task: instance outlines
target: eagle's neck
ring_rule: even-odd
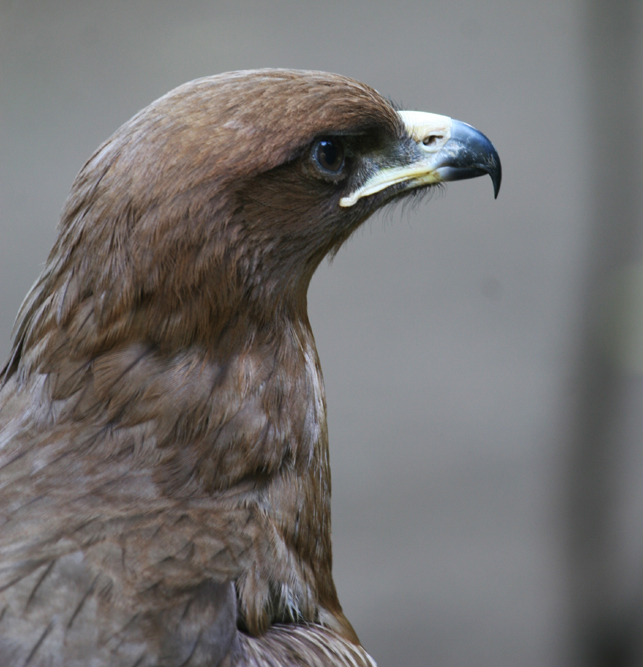
[[[277,322],[232,322],[211,348],[195,344],[172,351],[140,340],[125,340],[107,350],[96,350],[88,359],[68,330],[51,328],[37,362],[29,364],[33,354],[28,347],[13,379],[27,392],[38,377],[46,376],[44,400],[57,407],[47,412],[56,424],[41,424],[47,430],[53,426],[70,432],[95,432],[97,445],[90,452],[71,440],[64,445],[78,457],[88,454],[87,469],[96,475],[96,487],[105,485],[110,475],[119,476],[118,488],[124,490],[122,502],[115,495],[108,500],[127,511],[143,477],[149,480],[150,493],[167,504],[207,503],[218,518],[249,508],[251,519],[240,538],[250,540],[253,547],[239,559],[236,578],[241,625],[258,635],[274,622],[322,622],[352,640],[357,639],[341,611],[332,578],[330,523],[330,474],[324,386],[317,352],[307,316],[296,318],[282,318]],[[123,460],[125,471],[113,465],[114,456]]]
[[[92,449],[89,465],[102,486],[114,470],[113,456],[133,458],[127,469],[132,479],[132,498],[141,475],[150,478],[151,492],[171,502],[206,502],[219,514],[241,507],[256,509],[248,533],[253,543],[252,557],[240,564],[237,580],[241,620],[252,633],[261,633],[271,622],[320,621],[354,639],[354,633],[342,615],[331,574],[332,563],[330,529],[330,475],[324,387],[318,356],[306,312],[305,293],[308,277],[300,282],[291,300],[272,303],[270,313],[228,308],[225,319],[219,311],[212,320],[217,326],[196,327],[187,344],[173,334],[173,321],[196,322],[212,313],[208,308],[182,303],[183,312],[165,314],[162,303],[139,304],[129,315],[125,309],[106,331],[93,296],[86,299],[61,279],[65,289],[54,291],[63,307],[54,308],[56,301],[42,299],[43,290],[54,279],[45,274],[26,303],[13,360],[7,369],[27,393],[34,378],[47,376],[45,398],[57,407],[49,411],[59,428],[97,433],[102,445]],[[81,448],[71,440],[64,446],[76,452]],[[69,302],[69,294],[80,297],[76,303]],[[118,488],[127,488],[121,475]],[[97,458],[105,454],[104,466]]]

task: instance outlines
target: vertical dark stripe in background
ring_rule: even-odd
[[[567,494],[567,540],[572,622],[572,664],[587,667],[626,667],[643,664],[643,592],[641,588],[642,553],[632,549],[633,531],[626,519],[633,509],[640,515],[639,534],[643,537],[643,508],[632,503],[633,488],[626,472],[643,446],[643,383],[641,379],[641,340],[626,340],[630,315],[640,307],[642,295],[640,194],[643,187],[642,161],[640,36],[638,32],[640,3],[633,0],[588,0],[585,29],[584,56],[588,106],[590,201],[589,213],[592,232],[587,260],[583,337],[579,341],[578,376],[578,401],[572,425],[566,482]],[[639,486],[643,486],[643,469],[638,469]],[[642,330],[634,326],[635,336]]]

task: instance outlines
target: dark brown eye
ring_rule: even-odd
[[[436,135],[430,135],[423,138],[422,143],[426,146],[433,146],[437,144],[437,143],[441,138],[440,136]]]
[[[313,149],[313,154],[317,162],[322,169],[333,174],[337,174],[342,168],[344,164],[344,146],[339,140],[323,139],[317,142]]]

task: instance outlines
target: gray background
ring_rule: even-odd
[[[310,290],[310,313],[326,380],[333,475],[334,571],[342,603],[363,642],[381,666],[531,667],[569,663],[579,623],[579,590],[593,590],[595,571],[577,585],[569,574],[584,543],[569,545],[579,503],[568,501],[577,454],[572,453],[584,402],[582,363],[590,291],[612,288],[609,276],[637,256],[616,257],[598,280],[591,271],[602,244],[592,232],[607,215],[617,236],[619,210],[610,209],[596,220],[596,198],[611,189],[612,137],[623,136],[640,149],[640,128],[594,111],[603,103],[594,79],[605,62],[591,59],[598,4],[571,0],[477,0],[366,2],[103,0],[0,0],[0,359],[7,357],[13,318],[53,243],[58,215],[75,174],[96,146],[139,109],[185,80],[229,70],[272,66],[332,70],[365,81],[407,108],[438,112],[469,122],[490,136],[501,156],[505,175],[499,199],[494,202],[489,178],[454,184],[416,208],[397,207],[378,214],[316,276]],[[628,496],[608,522],[615,541],[627,543],[625,562],[616,557],[622,591],[630,591],[640,569],[640,461],[634,457],[618,470],[629,473]],[[615,371],[625,417],[643,412],[640,347],[633,345]],[[641,48],[623,56],[631,65],[627,106],[643,108]],[[630,162],[629,220],[640,219],[640,160]],[[641,36],[643,11],[633,11],[619,29]],[[643,332],[643,310],[628,306],[635,338]],[[629,441],[636,453],[642,429],[625,418]],[[635,267],[625,284],[643,285]]]

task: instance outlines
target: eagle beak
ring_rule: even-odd
[[[471,178],[487,174],[492,178],[495,198],[498,194],[501,182],[501,163],[497,152],[486,136],[468,124],[440,115],[414,111],[400,111],[399,113],[408,135],[415,143],[412,159],[394,166],[384,166],[369,177],[363,185],[339,201],[341,207],[352,207],[359,199],[377,193],[395,184],[404,184],[398,192],[427,185]]]

